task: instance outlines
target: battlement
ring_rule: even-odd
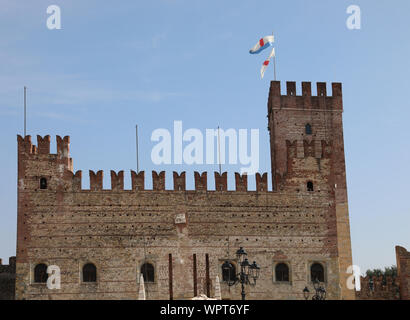
[[[342,83],[332,83],[332,96],[327,96],[327,83],[321,82],[316,83],[317,92],[316,96],[312,95],[312,86],[311,82],[302,82],[301,95],[297,95],[296,82],[286,82],[286,94],[282,94],[280,81],[272,81],[270,87],[268,106],[268,111],[275,109],[287,109],[285,108],[295,109],[300,108],[305,109],[328,110],[343,111],[342,102]]]
[[[71,166],[66,167],[70,169],[64,171],[64,177],[70,191],[99,191],[103,190],[103,178],[104,174],[102,170],[97,171],[89,170],[90,189],[82,189],[82,171],[73,172],[72,167],[72,160],[69,156],[69,151],[70,137],[65,135],[64,139],[57,135],[56,139],[57,143],[57,159],[69,159]],[[50,143],[51,139],[49,135],[42,137],[37,135],[37,146],[33,145],[31,140],[31,136],[22,137],[17,135],[19,155],[31,156],[32,155],[54,155],[50,153]],[[214,172],[215,186],[215,190],[209,190],[207,172],[200,173],[194,172],[195,191],[228,191],[227,171],[221,174]],[[132,191],[145,191],[145,171],[137,172],[131,170]],[[116,171],[110,170],[111,182],[111,191],[117,191],[124,190],[124,171],[114,172]],[[165,171],[157,172],[152,170],[152,191],[165,191]],[[179,173],[173,171],[173,191],[186,191],[186,172]],[[248,176],[235,173],[235,181],[236,191],[241,192],[248,192]],[[257,173],[255,177],[256,181],[256,191],[263,192],[268,192],[267,173],[261,174]]]
[[[312,157],[322,159],[329,159],[332,154],[332,142],[328,141],[320,140],[322,141],[315,140],[307,141],[309,140],[298,141],[296,140],[292,141],[286,140],[287,156],[288,159],[295,158],[303,158]]]
[[[16,257],[9,257],[9,265],[2,265],[2,259],[0,259],[0,300],[15,300],[15,292],[16,270]]]
[[[71,181],[72,191],[97,191],[108,190],[103,188],[103,171],[101,170],[96,173],[89,169],[90,185],[90,189],[82,189],[82,171],[77,171],[75,174],[70,171],[66,171],[66,180]],[[208,189],[207,180],[207,172],[200,173],[194,172],[195,191],[228,191],[227,171],[221,174],[214,172],[215,184],[215,190]],[[170,191],[165,188],[165,171],[160,172],[152,171],[152,191]],[[137,191],[145,191],[145,171],[137,173],[131,169],[132,190]],[[124,171],[116,172],[111,170],[111,191],[118,191],[124,190]],[[178,173],[173,171],[173,191],[187,191],[186,186],[186,172]],[[248,177],[246,174],[242,175],[235,173],[235,181],[236,191],[241,192],[248,192]],[[267,173],[261,174],[257,173],[255,176],[256,186],[256,191],[261,192],[268,192]]]
[[[33,144],[30,135],[23,137],[17,134],[18,150],[18,154],[37,155],[47,155],[51,154],[50,151],[50,145],[51,139],[49,135],[42,137],[37,134],[37,146]],[[57,135],[56,137],[57,147],[57,151],[56,155],[60,158],[69,158],[70,137],[65,135],[64,139]]]
[[[400,283],[397,278],[388,276],[387,277],[379,276],[367,276],[365,277],[360,277],[360,291],[356,291],[356,299],[361,300],[396,300],[400,299],[400,295],[399,291]]]
[[[33,145],[31,141],[31,136],[26,136],[24,139],[18,134],[18,149],[20,155],[29,156],[35,155],[35,160],[42,161],[42,157],[37,157],[40,155],[52,155],[56,161],[57,165],[68,162],[69,165],[65,167],[65,171],[60,171],[63,175],[67,191],[77,192],[82,191],[94,191],[109,190],[103,188],[103,180],[104,172],[101,170],[97,171],[89,170],[89,189],[82,189],[82,170],[74,172],[72,168],[72,158],[67,158],[69,151],[70,137],[56,137],[57,145],[57,154],[50,154],[50,135],[43,137],[37,135],[37,146]],[[285,140],[286,146],[286,153],[284,153],[288,160],[293,159],[301,159],[311,157],[318,159],[329,159],[333,153],[332,141],[310,139],[308,140]],[[200,173],[194,171],[194,179],[195,191],[228,191],[228,172],[214,172],[215,190],[208,190],[208,179],[207,172]],[[145,191],[145,171],[137,172],[131,170],[131,190],[140,191]],[[166,182],[165,171],[157,172],[152,170],[152,191],[166,191]],[[112,191],[119,191],[124,190],[124,170],[118,172],[111,170],[110,173]],[[179,173],[173,171],[173,191],[187,191],[186,186],[186,171]],[[235,191],[240,192],[248,192],[248,176],[235,173]],[[267,173],[257,173],[255,177],[256,187],[257,192],[268,192]],[[277,178],[284,184],[286,179],[285,174]],[[288,173],[294,165],[288,161]],[[51,184],[47,187],[51,190],[57,186]],[[47,161],[51,160],[47,157]]]
[[[11,268],[11,269],[15,268],[16,264],[16,258],[14,255],[13,257],[9,257],[9,264],[7,265],[3,265],[2,260],[1,258],[0,261],[0,273],[3,272],[7,272],[4,270],[9,270],[6,268]]]

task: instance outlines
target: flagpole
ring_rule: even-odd
[[[27,89],[25,85],[24,87],[24,138],[26,135],[26,93]]]
[[[219,130],[220,132],[220,128],[218,125],[218,155],[219,169],[219,173],[221,176],[221,161],[220,146],[220,137]]]
[[[137,168],[137,174],[139,174],[139,153],[138,138],[138,125],[136,125],[136,152]]]
[[[277,80],[276,75],[276,49],[275,51],[274,62],[273,60],[274,64],[274,80],[276,81]]]
[[[276,75],[276,47],[275,50],[275,54],[273,58],[274,70],[274,81],[275,81],[277,80]],[[274,32],[272,32],[272,36],[274,36]]]

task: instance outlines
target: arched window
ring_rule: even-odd
[[[47,265],[43,264],[39,264],[35,266],[34,271],[34,282],[37,283],[46,283],[48,278],[47,269]]]
[[[306,124],[305,129],[306,136],[307,135],[312,135],[312,126],[310,124]]]
[[[155,278],[154,276],[155,274],[153,265],[149,263],[145,263],[141,266],[141,270],[140,271],[143,276],[144,280],[144,282],[154,282]]]
[[[232,282],[236,280],[236,268],[234,263],[227,261],[222,265],[222,281],[227,282]]]
[[[324,282],[324,270],[323,266],[319,263],[313,263],[311,267],[311,281],[313,281],[317,280],[320,282]]]
[[[83,282],[96,282],[97,280],[97,269],[95,265],[91,263],[88,263],[83,266],[82,274],[83,278]]]
[[[280,263],[276,265],[275,270],[275,277],[276,281],[281,282],[289,282],[289,268],[287,264],[283,263]]]
[[[43,177],[43,178],[40,179],[40,189],[47,189],[47,179]]]
[[[307,191],[312,192],[314,191],[314,186],[312,181],[308,181],[307,184]]]

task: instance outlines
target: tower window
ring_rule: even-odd
[[[319,263],[313,263],[311,267],[311,281],[313,281],[317,280],[320,282],[324,282],[324,270],[323,266]]]
[[[222,266],[222,281],[227,282],[234,282],[236,279],[236,269],[235,265],[231,262],[226,261]]]
[[[306,136],[307,135],[312,135],[312,126],[310,124],[306,124],[305,129]]]
[[[307,184],[307,191],[312,192],[314,191],[314,186],[312,181],[308,181]]]
[[[144,280],[144,282],[154,282],[155,277],[154,276],[155,272],[154,271],[154,267],[152,264],[148,263],[144,263],[141,267],[141,269],[140,271],[143,276]]]
[[[97,269],[95,265],[91,263],[88,263],[83,266],[83,270],[82,274],[83,278],[83,282],[96,282],[97,280]]]
[[[43,178],[40,179],[40,189],[47,189],[47,179],[43,177]]]
[[[34,282],[37,283],[46,283],[48,278],[47,269],[47,265],[43,264],[39,264],[35,266],[34,273]]]
[[[276,265],[275,270],[275,278],[277,282],[289,282],[289,267],[284,263],[280,263]]]

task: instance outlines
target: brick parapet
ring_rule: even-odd
[[[0,258],[0,300],[14,300],[15,294],[15,289],[16,267],[16,257],[9,257],[9,265],[3,265]]]
[[[400,246],[396,246],[396,258],[397,264],[398,276],[400,283],[400,296],[402,300],[410,300],[410,253],[405,248]]]

